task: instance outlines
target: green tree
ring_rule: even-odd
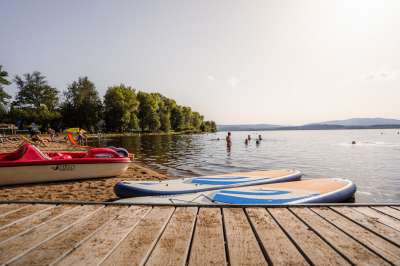
[[[171,112],[172,108],[176,105],[175,101],[168,98],[158,93],[152,93],[151,95],[153,96],[157,104],[157,108],[158,108],[157,112],[159,116],[160,120],[160,130],[164,131],[165,132],[169,132],[171,129]]]
[[[45,105],[49,111],[54,111],[58,103],[58,91],[56,88],[49,86],[46,80],[46,77],[39,72],[35,70],[32,74],[28,73],[25,74],[21,77],[17,75],[14,80],[16,84],[19,91],[18,91],[15,102],[14,101],[14,106],[29,107],[39,110],[41,105]]]
[[[139,92],[137,96],[139,101],[138,117],[140,121],[140,126],[142,131],[157,131],[159,130],[161,125],[159,116],[157,112],[158,108],[156,98],[154,95],[143,92]]]
[[[134,89],[128,86],[128,87],[122,84],[118,86],[109,87],[104,97],[104,117],[106,125],[107,130],[111,131],[115,131],[124,132],[128,129],[136,130],[139,128],[137,114],[137,110],[139,105],[139,101],[137,99],[136,94]]]
[[[64,122],[66,126],[80,127],[92,131],[97,128],[98,123],[102,117],[102,112],[103,106],[101,100],[95,87],[94,83],[89,80],[88,77],[80,77],[78,81],[74,81],[67,89],[68,90],[64,92],[65,100],[63,103],[61,108]]]
[[[200,129],[200,127],[203,121],[203,116],[202,116],[197,112],[192,112],[191,119],[191,128],[196,131],[199,131]]]
[[[217,126],[215,122],[216,121],[210,121],[210,132],[217,132]]]
[[[2,67],[4,66],[0,65],[0,87],[2,87],[2,85],[9,85],[12,83],[7,79],[8,77],[8,72],[3,70],[2,71]]]
[[[177,105],[173,107],[171,111],[171,118],[170,116],[171,125],[174,131],[179,131],[183,130],[184,126],[184,118],[182,110],[182,107],[178,105]]]
[[[165,132],[169,132],[171,129],[170,112],[162,112],[159,114],[160,120],[160,129]]]
[[[5,107],[8,103],[11,98],[11,97],[8,93],[7,94],[1,86],[0,88],[0,106],[4,106]]]
[[[21,77],[17,75],[14,80],[17,86],[18,92],[15,100],[11,105],[10,116],[14,118],[14,120],[22,120],[28,123],[34,121],[40,124],[45,125],[60,117],[60,115],[56,109],[58,102],[58,90],[47,83],[46,78],[40,72],[36,71],[31,74],[27,73]]]
[[[8,93],[7,94],[3,88],[3,85],[10,85],[11,83],[7,78],[9,73],[3,70],[2,69],[2,65],[0,65],[0,119],[3,120],[6,116],[7,112],[7,108],[6,107],[9,102],[9,101],[11,98],[11,97]]]
[[[192,111],[190,107],[188,107],[184,106],[183,108],[182,106],[183,122],[183,127],[185,130],[189,130],[191,129]]]
[[[217,127],[215,122],[213,121],[204,121],[201,125],[200,127],[201,131],[206,132],[215,132],[217,131]]]

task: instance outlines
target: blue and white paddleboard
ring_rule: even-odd
[[[123,198],[127,197],[146,196],[168,195],[172,195],[188,193],[194,193],[212,190],[236,187],[254,185],[294,181],[301,179],[302,173],[296,170],[272,170],[270,171],[264,171],[242,172],[227,174],[208,176],[178,179],[162,181],[123,181],[116,184],[114,190],[117,196]]]
[[[313,179],[282,183],[251,186],[222,189],[197,193],[173,195],[138,197],[120,200],[117,202],[124,202],[136,204],[173,204],[177,205],[198,204],[209,204],[214,205],[223,204],[246,205],[260,205],[283,204],[321,203],[329,203],[342,202],[347,200],[353,196],[356,190],[355,184],[351,181],[347,179],[333,178],[322,178],[320,179]]]

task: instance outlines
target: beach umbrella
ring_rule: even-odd
[[[79,133],[79,131],[83,131],[81,132],[85,133],[87,132],[83,129],[77,128],[69,128],[65,130],[65,132],[70,133]]]

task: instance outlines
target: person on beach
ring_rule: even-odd
[[[54,141],[55,136],[55,132],[56,133],[54,129],[50,128],[48,128],[48,131],[47,131],[49,135],[51,141]]]
[[[79,129],[78,134],[78,136],[77,141],[79,145],[82,145],[86,143],[87,141],[87,139],[85,135],[84,136],[84,132],[83,129]]]
[[[40,134],[40,131],[37,126],[33,121],[31,124],[31,126],[29,130],[31,139],[34,135],[36,135]]]
[[[228,147],[231,147],[232,142],[231,139],[231,132],[228,132],[228,135],[226,137],[226,143]]]
[[[40,137],[38,132],[34,132],[31,136],[31,140],[35,143],[38,143],[40,146],[40,144],[46,147],[49,145],[47,144],[49,141],[48,139],[42,138]]]

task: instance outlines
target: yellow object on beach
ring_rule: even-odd
[[[70,133],[79,133],[80,131],[84,133],[85,133],[87,132],[83,129],[79,128],[69,128],[65,130],[65,132]]]

